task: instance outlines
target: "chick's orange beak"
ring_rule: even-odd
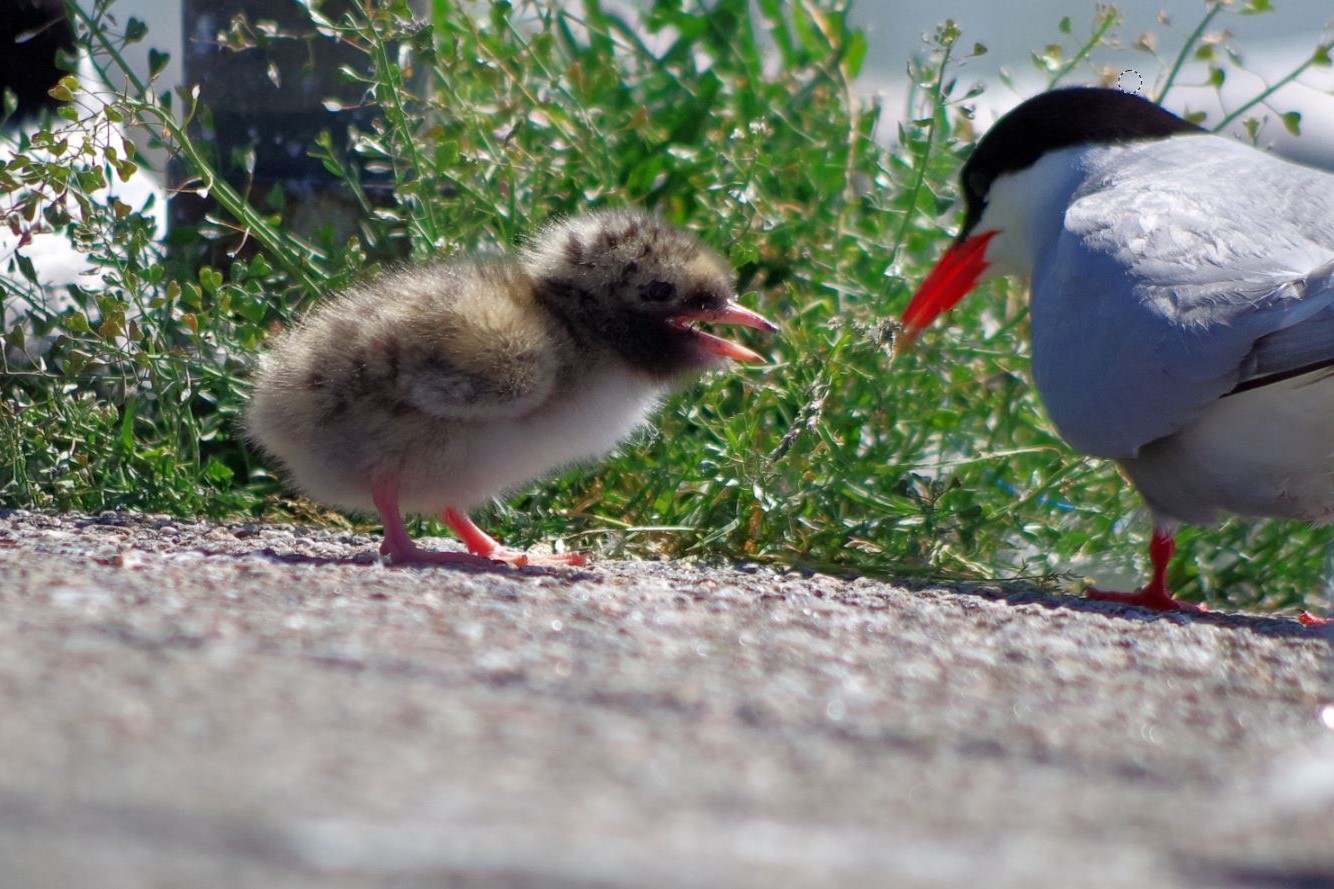
[[[990,265],[985,258],[987,246],[998,231],[989,231],[968,238],[952,246],[940,260],[916,292],[903,314],[904,332],[901,345],[910,345],[921,331],[941,314],[951,309],[976,286],[979,278]]]
[[[695,322],[744,326],[773,333],[778,330],[777,325],[755,312],[735,303],[729,303],[720,309],[696,311],[675,316],[668,321],[677,328],[690,331],[703,350],[739,362],[764,362],[765,358],[747,347],[710,334],[691,326]]]

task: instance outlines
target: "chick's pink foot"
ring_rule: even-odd
[[[451,508],[442,512],[442,518],[456,533],[472,553],[484,558],[516,567],[522,567],[530,565],[584,566],[591,561],[587,554],[579,552],[547,555],[531,554],[504,546],[481,529],[464,514]]]
[[[387,557],[390,564],[397,566],[459,566],[493,568],[495,563],[490,559],[464,552],[427,550],[419,547],[410,540],[406,547],[391,546],[387,539],[381,544],[380,553]]]
[[[393,565],[493,567],[489,559],[470,553],[425,550],[417,546],[409,535],[398,505],[398,480],[391,477],[376,478],[372,485],[372,498],[380,514],[384,530],[384,539],[379,550]]]
[[[535,565],[583,566],[589,563],[589,557],[582,553],[533,555],[505,547],[484,532],[464,514],[452,508],[445,509],[441,517],[455,531],[470,552],[430,551],[419,548],[410,538],[399,508],[399,483],[395,476],[379,476],[372,481],[372,498],[381,516],[385,536],[379,551],[394,565],[438,565],[488,567],[501,563],[516,567]]]
[[[1151,542],[1150,551],[1153,568],[1152,581],[1134,593],[1110,592],[1091,589],[1086,593],[1088,598],[1100,601],[1106,601],[1164,611],[1186,611],[1198,613],[1208,611],[1207,605],[1182,601],[1175,598],[1167,588],[1166,577],[1167,569],[1175,550],[1174,535],[1156,529]]]
[[[1319,627],[1334,626],[1334,618],[1326,617],[1319,617],[1308,611],[1304,611],[1299,615],[1298,619],[1302,624],[1308,627]]]

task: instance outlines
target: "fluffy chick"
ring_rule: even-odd
[[[538,558],[502,547],[467,518],[468,510],[551,470],[604,455],[640,425],[664,395],[704,370],[729,360],[762,361],[761,355],[696,329],[695,322],[736,324],[772,331],[774,324],[737,304],[730,265],[695,237],[639,210],[617,209],[589,213],[547,226],[519,257],[461,257],[386,274],[317,306],[297,328],[280,336],[262,360],[244,419],[251,441],[282,463],[294,485],[313,499],[351,511],[377,510],[384,524],[383,554],[394,564],[586,563],[581,553]],[[440,514],[472,553],[422,551],[408,536],[403,514]]]

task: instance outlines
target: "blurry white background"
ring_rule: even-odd
[[[953,19],[964,32],[957,49],[966,52],[976,41],[985,44],[989,52],[956,70],[961,84],[984,83],[988,91],[979,100],[979,124],[983,129],[997,116],[1045,87],[1046,79],[1033,65],[1029,54],[1057,41],[1067,44],[1091,34],[1097,4],[1067,0],[945,0],[931,3],[918,0],[854,0],[853,18],[868,34],[871,48],[862,75],[862,89],[884,96],[887,127],[881,131],[893,137],[893,121],[900,119],[907,90],[906,59],[929,48],[923,40],[943,19]],[[1235,36],[1228,43],[1240,49],[1244,64],[1254,73],[1231,72],[1221,94],[1229,112],[1309,58],[1318,43],[1334,41],[1334,5],[1327,0],[1273,0],[1273,11],[1257,15],[1236,14],[1247,3],[1239,0],[1214,19],[1208,33],[1230,30]],[[1144,92],[1149,93],[1207,11],[1203,0],[1123,0],[1117,3],[1124,20],[1115,30],[1124,49],[1095,51],[1094,62],[1118,69],[1130,68],[1144,77]],[[1275,95],[1260,142],[1302,162],[1334,169],[1334,67],[1314,67]],[[1215,122],[1221,119],[1216,91],[1203,85],[1208,73],[1204,63],[1187,65],[1164,104],[1173,111],[1206,110]],[[1295,139],[1286,133],[1276,114],[1290,111],[1302,112],[1301,136]],[[1157,36],[1156,55],[1135,49],[1131,45],[1146,31]],[[1072,20],[1072,38],[1060,33],[1057,26],[1066,15]],[[999,74],[1007,69],[1016,89],[1007,88]],[[1160,11],[1167,16],[1168,24],[1159,22]]]
[[[868,32],[871,46],[861,80],[862,91],[882,95],[887,112],[884,133],[893,138],[893,122],[902,116],[907,89],[906,67],[909,57],[929,49],[922,37],[948,18],[962,27],[961,51],[981,41],[989,52],[957,69],[961,84],[984,83],[988,91],[979,101],[981,126],[1046,85],[1029,56],[1050,43],[1071,41],[1057,30],[1061,19],[1069,15],[1074,39],[1089,35],[1096,14],[1097,0],[941,0],[853,0],[853,20]],[[1238,0],[1216,18],[1209,32],[1231,31],[1250,74],[1234,71],[1223,88],[1223,100],[1230,111],[1310,56],[1318,42],[1334,41],[1334,5],[1328,0],[1272,0],[1274,11],[1259,15],[1237,15],[1247,0]],[[1142,76],[1148,93],[1207,10],[1203,0],[1120,0],[1123,22],[1116,30],[1124,49],[1101,49],[1093,55],[1095,63],[1132,69]],[[1311,68],[1297,82],[1277,92],[1261,142],[1301,161],[1334,169],[1334,68]],[[131,15],[149,23],[149,39],[132,48],[131,58],[144,71],[149,46],[171,53],[172,61],[160,82],[165,86],[179,83],[182,33],[180,3],[161,0],[116,0],[113,10],[123,23]],[[1189,64],[1165,104],[1174,111],[1208,110],[1215,121],[1221,118],[1215,90],[1202,86],[1208,73],[1203,63]],[[1294,110],[1302,113],[1302,136],[1289,137],[1276,114]],[[1157,57],[1130,47],[1146,31],[1157,37]],[[1006,86],[999,75],[1003,68],[1010,73],[1015,89]],[[631,0],[627,5],[642,8],[646,0]],[[221,23],[200,23],[215,30]],[[1166,13],[1168,24],[1159,21],[1160,13]]]

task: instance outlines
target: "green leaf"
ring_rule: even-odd
[[[236,472],[216,457],[212,457],[205,466],[203,476],[209,481],[217,485],[227,486],[234,478]]]
[[[36,285],[40,285],[36,270],[30,258],[26,254],[15,252],[14,258],[18,266],[20,273],[27,282]]]
[[[860,73],[869,49],[869,43],[864,32],[857,31],[850,36],[844,58],[845,69],[849,78],[856,78]]]
[[[119,430],[118,441],[122,453],[133,453],[135,444],[134,431],[134,421],[138,411],[139,401],[138,397],[130,396],[121,407],[121,421]]]
[[[5,333],[3,339],[6,345],[11,348],[22,351],[26,345],[26,340],[24,328],[23,324],[16,324],[14,327]]]
[[[77,79],[68,75],[61,78],[59,82],[48,91],[48,95],[55,100],[63,103],[73,101],[75,93],[78,89],[78,83]]]
[[[1297,111],[1290,111],[1281,115],[1285,129],[1293,136],[1300,136],[1300,130],[1302,114]]]
[[[209,266],[205,266],[200,269],[198,274],[200,284],[205,292],[211,294],[215,294],[222,285],[224,280],[221,272]]]
[[[170,55],[154,48],[149,50],[148,55],[150,80],[157,78],[170,62]]]

